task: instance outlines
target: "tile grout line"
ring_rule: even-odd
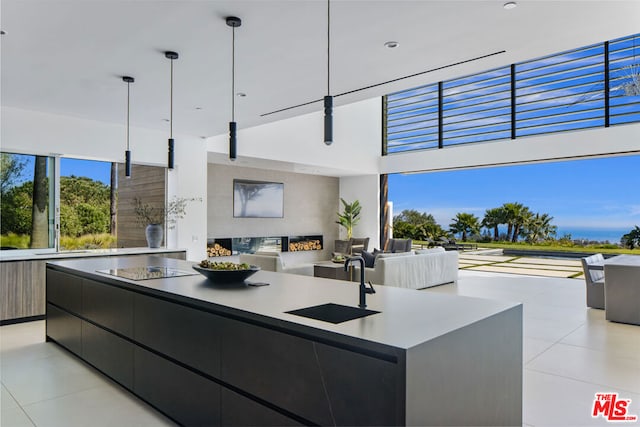
[[[6,391],[11,397],[14,401],[18,407],[19,409],[34,427],[38,427],[34,421],[29,415],[20,403],[11,392],[9,388],[2,382],[0,380],[0,384],[4,387]]]
[[[583,322],[578,326],[566,334],[555,341],[553,341],[553,344],[544,350],[529,361],[528,360],[527,365],[545,353],[558,344],[560,344],[560,341],[564,339],[568,336],[575,332],[586,324],[586,320],[585,322]],[[526,368],[526,364],[524,367]]]
[[[607,388],[634,394],[640,394],[640,393],[632,390],[628,390],[625,388],[612,386],[610,385],[587,381],[583,379],[580,379],[564,375],[559,375],[536,369],[530,368],[525,367],[526,370],[537,373],[554,377],[556,377],[570,380],[585,384],[600,386],[606,389]]]

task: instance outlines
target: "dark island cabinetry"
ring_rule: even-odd
[[[135,257],[113,260],[101,259],[48,262],[46,269],[47,340],[58,343],[178,423],[185,426],[398,425],[522,425],[522,304],[380,286],[366,301],[375,314],[336,324],[294,315],[290,311],[331,302],[351,306],[357,302],[358,284],[261,270],[251,277],[270,286],[213,283],[193,271],[191,262],[157,257]],[[150,272],[152,277],[133,281],[130,272]]]
[[[47,338],[63,346],[182,425],[385,425],[403,424],[402,399],[404,395],[403,369],[395,354],[390,353],[382,358],[356,351],[352,351],[250,322],[120,287],[116,285],[47,268]]]

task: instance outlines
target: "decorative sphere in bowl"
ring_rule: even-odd
[[[235,283],[242,282],[261,269],[257,266],[246,264],[239,264],[228,262],[212,262],[205,260],[198,264],[191,267],[211,281],[215,283]]]

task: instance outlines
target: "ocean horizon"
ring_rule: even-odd
[[[558,226],[556,238],[560,238],[567,234],[571,235],[572,240],[578,240],[601,241],[608,241],[611,243],[620,243],[620,240],[623,235],[629,233],[634,227],[622,228],[601,228],[579,227],[566,227]]]

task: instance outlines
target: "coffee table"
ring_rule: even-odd
[[[351,275],[352,269],[350,266],[349,271],[344,271],[344,263],[335,263],[331,261],[325,261],[314,264],[314,277],[320,277],[338,280],[351,281]]]

